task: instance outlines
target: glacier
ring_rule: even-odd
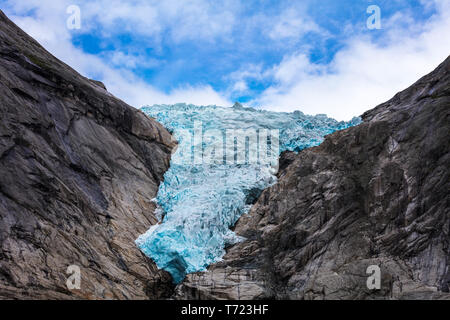
[[[178,147],[172,156],[170,168],[165,174],[156,198],[158,217],[161,221],[136,239],[136,243],[142,252],[153,260],[159,268],[168,271],[172,276],[175,283],[180,283],[188,273],[203,271],[211,264],[219,261],[225,253],[225,248],[242,240],[230,228],[236,223],[240,216],[247,213],[262,190],[275,183],[280,153],[287,150],[297,152],[303,149],[319,145],[327,135],[360,123],[361,119],[356,117],[347,122],[339,122],[324,115],[309,116],[297,111],[291,113],[277,112],[244,107],[238,104],[230,108],[214,106],[199,106],[183,104],[157,105],[142,107],[142,111],[162,124],[174,135],[178,142]]]

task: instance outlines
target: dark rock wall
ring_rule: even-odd
[[[392,99],[363,115],[364,123],[328,136],[322,145],[298,153],[284,153],[280,160],[279,182],[263,192],[249,214],[242,217],[234,230],[248,239],[228,249],[223,261],[212,266],[208,272],[189,275],[176,290],[175,298],[253,299],[263,298],[318,299],[414,299],[449,298],[450,272],[449,224],[450,206],[449,191],[450,57],[438,69]],[[52,56],[11,22],[0,12],[0,298],[52,298],[123,299],[168,298],[173,292],[170,275],[160,270],[136,248],[133,240],[156,222],[153,201],[175,144],[168,132],[156,122],[109,94],[102,83],[85,78]],[[381,267],[381,290],[368,290],[366,269],[370,264]],[[81,271],[81,288],[70,291],[66,285],[68,265],[78,265]]]
[[[319,147],[304,150],[298,154],[284,153],[280,161],[279,183],[263,192],[249,214],[242,217],[235,228],[236,233],[248,239],[230,248],[223,261],[210,267],[208,272],[190,275],[177,289],[177,298],[253,299],[258,298],[319,299],[428,299],[449,298],[450,270],[449,226],[450,222],[450,184],[449,179],[450,157],[450,57],[434,71],[389,101],[364,114],[362,124],[330,135]],[[371,264],[381,268],[381,290],[369,290],[366,284],[369,275],[366,271]]]
[[[138,250],[133,241],[156,222],[154,211],[155,205],[150,200],[155,197],[160,182],[169,165],[170,154],[175,144],[170,134],[158,123],[108,93],[102,83],[85,78],[47,52],[35,41],[17,27],[0,10],[0,298],[86,298],[90,299],[163,298],[172,294],[171,276],[161,271]],[[67,267],[73,264],[79,266],[81,271],[81,289],[71,291],[66,287]]]

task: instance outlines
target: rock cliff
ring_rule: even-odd
[[[249,213],[238,221],[234,231],[247,240],[230,248],[222,261],[210,267],[208,272],[189,275],[176,290],[178,298],[249,299],[275,298],[306,299],[449,299],[450,269],[449,225],[450,221],[449,139],[450,127],[450,57],[433,72],[387,102],[364,114],[362,124],[327,136],[320,146],[304,150],[297,154],[285,152],[280,158],[279,182],[263,192]],[[367,268],[372,265],[381,269],[380,290],[369,290]]]
[[[35,41],[16,26],[0,11],[0,256],[0,298],[67,299],[73,298],[100,299],[136,299],[168,297],[172,292],[171,276],[159,269],[137,249],[134,240],[156,222],[153,201],[164,173],[168,169],[171,152],[175,144],[170,134],[158,123],[111,95],[100,82],[85,78],[47,52]],[[79,266],[81,273],[80,289],[69,290],[65,283],[70,274],[65,274],[69,265]]]
[[[175,290],[174,298],[253,299],[271,298],[306,299],[449,299],[450,273],[449,231],[450,227],[449,167],[450,97],[450,57],[433,72],[387,102],[364,114],[362,124],[328,136],[320,146],[296,153],[286,152],[281,156],[278,183],[262,192],[249,214],[241,217],[234,230],[247,240],[228,248],[224,260],[209,267],[208,272],[191,274]],[[137,249],[134,240],[156,222],[153,201],[175,145],[170,133],[155,121],[111,95],[102,83],[85,78],[51,55],[0,12],[0,298],[43,299],[159,299],[171,297],[174,289],[170,275],[160,270]],[[381,271],[381,288],[372,291],[366,286],[368,266],[378,266]],[[67,268],[72,265],[79,266],[81,274],[80,289],[69,289]]]

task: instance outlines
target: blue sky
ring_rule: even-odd
[[[301,110],[308,114],[325,113],[338,119],[349,119],[381,103],[429,72],[450,54],[450,0],[377,0],[267,1],[147,0],[120,1],[114,0],[80,1],[71,0],[0,0],[0,8],[21,27],[33,36],[51,52],[84,75],[103,81],[112,93],[135,107],[149,104],[185,102],[204,105],[213,104],[228,106],[237,100],[247,105],[281,111]],[[377,5],[381,10],[381,30],[368,30],[366,22],[370,15],[366,11],[369,5]],[[71,4],[80,7],[81,28],[72,30],[65,26],[70,15],[66,10]]]

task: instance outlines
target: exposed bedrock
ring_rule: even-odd
[[[47,52],[35,41],[17,27],[0,11],[0,294],[0,298],[65,299],[75,298],[92,299],[126,299],[165,298],[173,293],[172,279],[166,272],[158,270],[153,262],[144,256],[134,244],[135,239],[157,221],[153,213],[156,206],[151,201],[156,195],[160,181],[168,167],[174,143],[170,134],[158,123],[108,93],[102,83],[85,78]],[[81,273],[80,289],[69,290],[65,283],[70,275],[65,273],[70,265],[79,266]]]
[[[280,160],[279,182],[261,194],[248,215],[242,216],[235,228],[236,233],[247,240],[229,248],[222,262],[212,265],[208,272],[191,274],[176,289],[175,298],[253,299],[268,298],[314,299],[450,299],[449,196],[449,157],[450,62],[449,58],[435,71],[389,101],[364,114],[362,124],[328,136],[320,146],[295,153],[284,153]],[[171,275],[162,271],[135,246],[134,240],[156,222],[153,202],[175,146],[172,136],[158,123],[108,93],[103,83],[85,78],[51,55],[10,21],[0,12],[0,298],[61,299],[160,299],[170,297],[174,290]],[[381,268],[381,290],[370,290],[366,284],[370,264]],[[80,289],[69,289],[66,284],[69,265],[79,266],[81,273]]]
[[[449,144],[450,122],[450,57],[435,70],[387,102],[364,114],[362,124],[327,136],[320,146],[304,150],[297,154],[284,152],[280,161],[279,182],[263,192],[249,214],[241,217],[235,228],[236,233],[248,239],[229,248],[222,262],[212,265],[207,272],[188,275],[184,282],[176,288],[176,298],[252,299],[271,298],[304,299],[449,299],[450,271],[449,225],[450,221]],[[371,265],[379,266],[381,273],[381,290],[369,290],[367,268]]]

